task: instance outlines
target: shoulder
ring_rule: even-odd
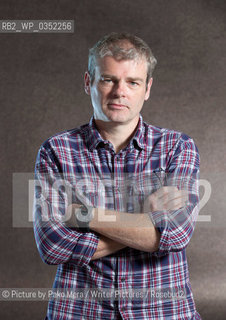
[[[144,121],[145,135],[149,139],[154,140],[154,143],[160,143],[167,146],[172,148],[179,147],[193,148],[197,149],[197,147],[195,144],[194,140],[188,135],[182,132],[175,130],[172,129],[155,126],[152,125],[145,122]]]
[[[85,124],[77,128],[69,129],[53,135],[44,141],[41,146],[40,149],[45,149],[46,151],[50,151],[51,149],[60,148],[66,148],[72,144],[79,144],[83,142],[88,134],[88,124]]]

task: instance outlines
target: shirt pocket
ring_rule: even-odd
[[[164,185],[165,178],[165,174],[164,172],[160,172],[152,171],[153,172],[139,174],[139,175],[128,178],[127,187],[126,199],[127,205],[127,212],[142,213],[144,210],[144,202],[148,196],[149,196],[160,188]]]

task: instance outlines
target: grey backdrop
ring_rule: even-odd
[[[144,119],[149,123],[182,131],[193,137],[199,149],[201,157],[201,176],[212,184],[212,193],[209,200],[201,211],[201,215],[211,215],[211,223],[198,222],[195,232],[187,251],[190,267],[190,277],[198,310],[204,319],[226,319],[226,252],[225,183],[226,173],[225,130],[226,109],[225,105],[226,91],[226,43],[225,39],[226,23],[226,2],[222,0],[170,0],[123,0],[115,1],[111,0],[19,1],[6,1],[0,0],[0,19],[75,19],[75,32],[71,34],[0,34],[0,73],[1,131],[2,135],[0,159],[1,163],[1,229],[0,233],[1,259],[0,287],[14,288],[51,287],[56,268],[44,264],[38,255],[31,228],[12,228],[13,199],[12,188],[12,173],[17,172],[32,172],[38,148],[43,141],[56,132],[75,127],[88,121],[92,113],[89,97],[85,95],[83,88],[83,74],[86,69],[88,48],[94,44],[101,36],[112,31],[128,31],[142,37],[151,47],[158,60],[151,95],[143,110]],[[47,302],[4,302],[0,306],[0,319],[44,319]]]

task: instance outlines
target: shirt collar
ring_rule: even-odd
[[[144,141],[144,133],[145,131],[143,119],[141,115],[139,116],[139,120],[137,128],[135,133],[130,143],[133,142],[135,147],[136,147],[136,143],[137,145],[140,149],[144,149],[145,148]]]
[[[91,151],[96,148],[97,148],[100,143],[104,144],[108,144],[110,142],[108,141],[103,139],[100,134],[97,128],[95,123],[94,116],[92,116],[90,120],[88,125],[87,140],[87,145],[90,151]],[[141,115],[140,114],[138,125],[136,131],[134,135],[130,141],[129,146],[132,147],[132,145],[141,149],[144,149],[144,131],[145,131],[143,119]]]
[[[90,120],[88,125],[87,140],[87,145],[90,151],[91,151],[96,148],[99,144],[99,143],[103,142],[102,143],[106,142],[101,136],[98,130],[97,129],[94,118],[94,116],[92,116]]]

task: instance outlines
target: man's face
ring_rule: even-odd
[[[105,56],[104,58],[100,59],[98,64],[95,69],[95,78],[93,84],[90,83],[90,78],[88,73],[85,74],[85,88],[87,93],[91,95],[91,99],[94,110],[94,118],[98,120],[117,123],[126,123],[138,121],[140,112],[142,108],[144,101],[148,99],[152,82],[152,78],[146,87],[147,67],[147,63],[144,59],[134,60],[124,60],[118,61],[109,56]]]

